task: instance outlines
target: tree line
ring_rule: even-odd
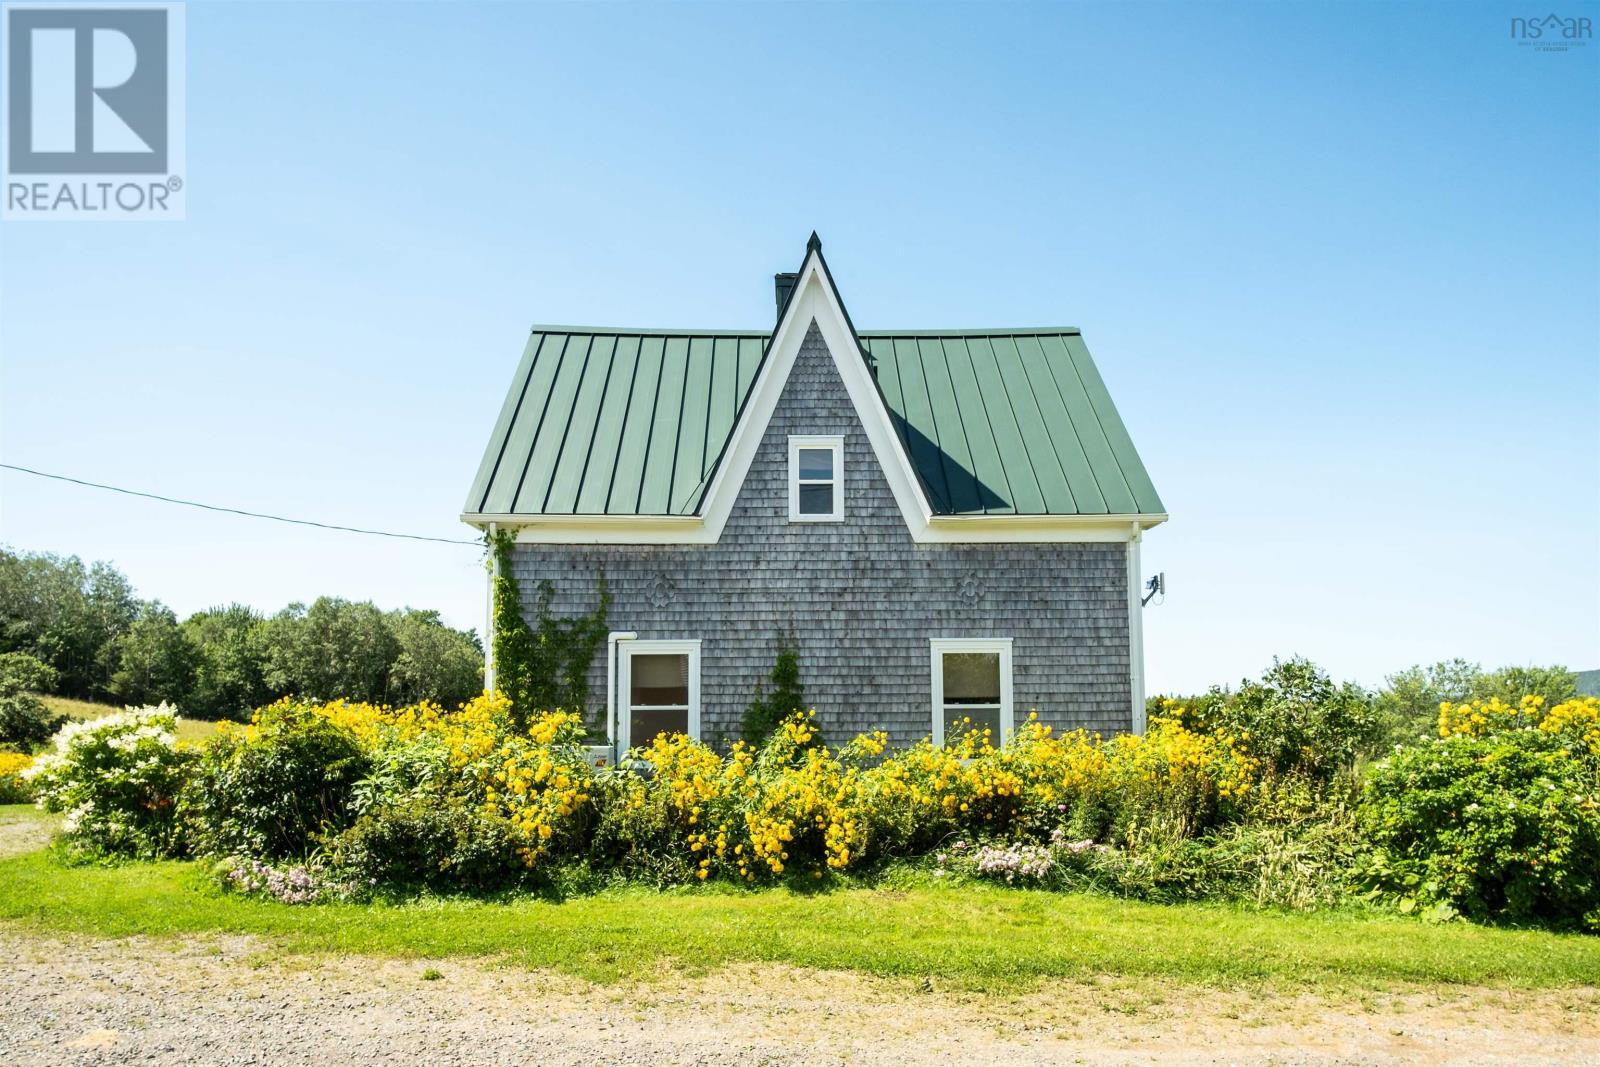
[[[269,616],[237,603],[197,612],[182,620],[161,601],[138,599],[128,578],[109,563],[0,548],[0,653],[18,652],[33,656],[53,670],[53,693],[79,699],[140,705],[167,702],[189,717],[242,719],[252,709],[286,695],[404,704],[428,699],[452,707],[482,691],[483,649],[476,633],[449,628],[435,611],[407,609],[384,611],[370,602],[322,596],[308,606],[296,602]]]

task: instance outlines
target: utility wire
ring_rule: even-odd
[[[39,477],[156,501],[217,512],[329,530],[398,539],[482,547],[480,541],[445,538],[377,530],[325,523],[190,501],[80,479],[41,471],[6,463],[0,463],[1,468]]]

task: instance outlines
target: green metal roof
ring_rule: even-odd
[[[1165,511],[1077,329],[1031,331],[867,332],[860,334],[881,392],[935,513],[1053,515],[1096,514],[1159,514]]]
[[[536,327],[530,338],[464,509],[474,515],[695,515],[757,373],[769,335],[758,333]],[[934,513],[950,515],[1009,514],[1036,515],[1160,514],[1165,511],[1076,329],[859,333],[860,344]]]

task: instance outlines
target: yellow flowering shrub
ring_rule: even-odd
[[[1535,695],[1526,695],[1514,706],[1497,698],[1454,704],[1446,701],[1440,705],[1439,734],[1443,739],[1455,736],[1480,737],[1505,730],[1533,728],[1575,743],[1593,756],[1600,757],[1600,697],[1581,697],[1563,702],[1547,709],[1545,698]]]
[[[32,800],[32,791],[22,773],[34,765],[34,758],[26,754],[4,751],[0,751],[0,803],[26,803]]]
[[[428,702],[398,708],[342,701],[298,707],[350,733],[372,757],[378,774],[407,762],[406,773],[392,773],[385,785],[389,794],[430,791],[467,800],[485,815],[507,820],[518,840],[517,855],[530,869],[551,853],[575,848],[591,803],[594,776],[582,749],[583,732],[580,715],[560,710],[535,714],[519,730],[510,701],[500,694],[484,694],[451,711]],[[285,700],[259,712],[246,732],[259,735],[262,721],[280,716],[293,702]]]
[[[1600,698],[1586,697],[1564,702],[1553,707],[1539,723],[1539,729],[1547,733],[1561,735],[1582,744],[1592,756],[1600,758]]]
[[[1119,735],[1109,740],[1082,730],[1058,733],[1031,714],[1007,743],[995,748],[987,736],[970,732],[950,747],[938,748],[925,741],[884,761],[867,778],[881,846],[894,853],[923,851],[951,833],[968,832],[997,835],[1042,834],[1072,815],[1079,836],[1100,837],[1133,812],[1159,813],[1177,820],[1190,833],[1196,833],[1249,791],[1259,763],[1223,731],[1197,732],[1173,717],[1153,720],[1146,735]]]
[[[925,741],[886,756],[887,738],[881,733],[861,735],[835,751],[816,743],[812,713],[789,717],[760,750],[739,742],[725,757],[682,735],[659,737],[639,753],[641,774],[624,768],[601,776],[600,827],[594,842],[595,860],[667,878],[726,876],[748,882],[799,872],[818,877],[878,858],[922,854],[953,835],[1042,837],[1074,815],[1085,818],[1090,836],[1099,836],[1139,815],[1159,815],[1195,834],[1249,793],[1257,762],[1222,733],[1197,733],[1172,720],[1158,720],[1146,736],[1121,736],[1108,741],[1081,731],[1058,734],[1032,716],[1006,744],[996,747],[985,733],[969,731],[944,748]]]
[[[748,884],[793,876],[819,878],[890,858],[925,855],[954,838],[1041,841],[1070,831],[1073,839],[1130,842],[1136,828],[1158,822],[1171,833],[1195,837],[1240,811],[1259,780],[1259,762],[1229,733],[1186,725],[1180,713],[1155,719],[1145,735],[1105,738],[1079,730],[1059,733],[1032,715],[1003,744],[985,730],[955,730],[948,746],[926,741],[892,752],[884,732],[863,734],[836,748],[822,743],[813,712],[791,714],[759,748],[739,741],[723,752],[679,734],[657,736],[616,768],[597,771],[586,759],[580,716],[557,710],[518,719],[504,696],[487,693],[451,711],[429,703],[398,707],[341,701],[318,703],[283,701],[261,710],[251,724],[208,743],[202,795],[216,841],[242,855],[295,856],[326,848],[339,869],[382,881],[421,863],[436,875],[468,862],[494,872],[490,851],[529,872],[586,861],[592,870],[672,882],[724,878]],[[331,781],[335,766],[307,765],[317,751],[341,762],[339,795],[308,807],[288,838],[264,798],[289,771]],[[259,783],[245,788],[240,770],[246,767]],[[252,834],[272,839],[272,848],[256,848]],[[307,820],[319,812],[333,813],[319,826]],[[223,847],[198,841],[202,853]]]

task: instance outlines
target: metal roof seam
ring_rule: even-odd
[[[1051,380],[1069,424],[1072,428],[1080,450],[1085,453],[1085,466],[1107,512],[1111,510],[1110,505],[1106,498],[1105,489],[1091,459],[1087,455],[1087,451],[1083,446],[1082,434],[1078,429],[1054,368],[1048,352],[1040,345],[1041,362]]]
[[[517,500],[521,494],[527,475],[555,391],[554,386],[559,377],[565,358],[566,350],[572,339],[572,335],[565,335],[551,379],[551,390],[546,394],[534,431],[529,440],[528,454],[524,461],[511,495],[511,507],[515,510]]]
[[[759,379],[770,353],[770,334],[764,340],[760,355],[757,360],[750,379],[750,383],[736,408],[733,421],[728,434],[719,450],[713,469],[720,467],[739,424],[755,390],[754,385]],[[703,479],[706,484],[693,506],[692,513],[698,513],[704,502],[705,493],[709,491],[712,478]]]
[[[1027,467],[1027,472],[1033,483],[1035,492],[1048,513],[1048,505],[1043,488],[1032,458],[1021,435],[1021,422],[1017,415],[1015,405],[1005,384],[998,357],[994,351],[992,341],[986,344],[990,362],[993,366],[995,377],[1001,386],[1001,399],[1010,415],[1012,424],[1017,428],[1019,441],[1022,445],[1022,455]],[[973,359],[976,367],[976,357],[972,355],[970,341],[966,341],[969,357]],[[1013,511],[1020,513],[1020,509],[1015,507],[1016,501],[1013,495]],[[1007,475],[1008,491],[1015,491],[1010,489],[1010,479]],[[986,413],[988,409],[988,402],[986,398],[984,402]],[[991,431],[993,431],[993,421],[991,417]]]
[[[632,513],[638,514],[641,510],[644,488],[648,480],[648,464],[660,400],[661,383],[665,368],[665,350],[663,345],[662,360],[662,369],[657,372],[651,406],[651,416],[647,426],[641,464],[640,478]]]
[[[588,476],[589,467],[593,457],[595,443],[598,437],[605,400],[615,364],[619,338],[612,335],[612,344],[607,360],[605,376],[601,385],[600,396],[584,456],[583,464],[578,476],[573,498],[573,512],[577,511],[578,501],[581,496],[583,486]],[[555,484],[552,478],[552,491]]]
[[[684,366],[683,384],[678,397],[678,416],[677,421],[678,433],[674,436],[671,461],[669,465],[666,501],[667,514],[674,514],[674,498],[673,493],[676,483],[676,475],[679,452],[683,441],[683,420],[689,381],[688,366],[691,343],[686,341],[683,354]]]
[[[899,439],[917,482],[931,511],[936,512],[942,502],[935,494],[929,481],[921,467],[916,461],[909,433],[910,423],[903,410],[898,411],[888,403],[882,382],[880,371],[882,361],[873,352],[872,379],[880,401],[889,413],[891,423]],[[892,360],[897,393],[901,398],[901,408],[905,409],[903,380],[900,370],[900,362],[897,357]],[[893,341],[889,350],[893,352]]]
[[[533,371],[548,335],[541,335],[532,357],[529,361],[527,375],[523,377],[518,394],[518,398],[506,427],[506,433],[499,443],[495,463],[486,480],[478,507],[481,512],[486,509],[490,492],[495,482],[501,465],[504,461],[506,451],[509,446],[510,436],[525,400],[528,386],[532,378]]]
[[[1005,483],[1006,497],[1011,512],[1016,513],[1015,494],[1001,454],[998,436],[995,432],[993,418],[989,413],[987,401],[984,396],[982,386],[977,376],[976,361],[972,354],[969,337],[954,338],[959,342],[973,373],[973,379],[977,386],[975,390],[992,445],[993,443],[1002,481]],[[988,505],[985,505],[985,513],[989,513]]]
[[[642,337],[634,352],[634,373],[630,376],[627,395],[618,425],[618,431],[615,443],[616,453],[602,506],[602,513],[611,514],[611,501],[615,491],[618,471],[621,465],[623,444],[636,386],[639,378],[639,362],[643,355]]]
[[[705,463],[711,447],[711,426],[713,415],[713,405],[708,401],[706,409],[706,417],[702,442],[701,461],[701,483],[705,480]],[[711,396],[715,397],[717,377],[717,345],[713,338],[710,353],[710,368],[709,375]]]
[[[1111,439],[1111,435],[1106,432],[1103,420],[1093,394],[1088,388],[1072,357],[1071,351],[1063,346],[1068,356],[1068,362],[1074,376],[1085,395],[1091,413],[1102,436],[1106,440],[1107,448],[1118,476],[1122,481],[1129,498],[1133,501],[1135,513],[1139,510],[1139,503],[1132,482],[1128,477]]]
[[[1019,369],[1027,386],[1029,396],[1039,417],[1039,422],[1050,444],[1050,455],[1062,477],[1062,484],[1072,505],[1072,511],[1067,513],[1081,513],[1060,453],[1060,447],[1057,443],[1049,419],[1045,418],[1039,404],[1037,396],[1021,362],[1021,355],[1017,347],[1015,338],[1010,338],[1012,350],[1017,356]],[[1044,489],[1038,473],[1038,467],[1033,462],[1031,453],[1029,453],[1029,463],[1043,498]],[[1016,416],[1015,402],[1011,400],[1011,392],[1009,388],[1006,390],[1008,402],[1012,404],[1013,416],[1021,427],[1023,421]],[[995,355],[997,372],[1004,383],[1005,375],[1000,365],[999,357]]]
[[[933,443],[939,454],[938,466],[940,478],[944,485],[944,505],[953,511],[955,507],[955,491],[952,485],[945,459],[945,452],[938,428],[938,418],[933,406],[931,385],[927,373],[927,361],[922,358],[920,340],[910,337],[909,343],[917,354],[917,367],[922,379],[924,394],[928,399],[928,407],[930,426],[933,431]],[[900,339],[896,337],[894,350],[898,361],[900,350],[898,343]]]
[[[589,364],[593,356],[595,339],[591,337],[585,348],[583,362],[578,371],[578,383],[574,387],[574,411],[569,412],[561,427],[561,438],[557,445],[555,453],[550,462],[551,474],[541,501],[540,512],[548,513],[550,500],[567,443],[570,437],[576,411],[576,405]]]
[[[959,432],[966,460],[970,467],[961,468],[972,482],[974,497],[979,509],[985,511],[982,498],[982,485],[978,478],[975,459],[972,450],[971,441],[960,413],[959,401],[948,357],[942,338],[936,338],[939,359],[944,368],[945,378],[951,386],[950,400],[954,411],[956,427]]]

